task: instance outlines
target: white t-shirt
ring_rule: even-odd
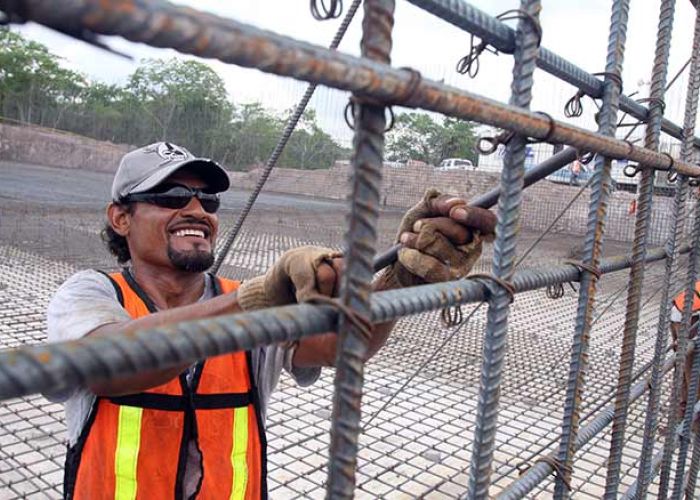
[[[47,324],[48,342],[58,342],[79,339],[101,326],[112,323],[126,321],[132,319],[119,302],[113,285],[107,276],[95,270],[85,270],[75,274],[59,287],[49,304],[47,312]],[[291,366],[294,349],[279,345],[269,345],[251,351],[253,376],[258,390],[262,416],[264,421],[270,396],[278,382],[282,369],[287,370],[301,387],[313,384],[320,376],[321,368],[299,368]],[[73,446],[76,442],[93,406],[96,396],[87,389],[81,388],[57,394],[46,395],[47,399],[64,404],[69,445]],[[184,482],[188,485],[198,483],[199,462],[202,458],[197,455],[188,458]],[[215,297],[215,289],[208,274],[200,301]],[[197,477],[190,476],[187,471],[197,471]],[[197,466],[190,470],[190,465]]]

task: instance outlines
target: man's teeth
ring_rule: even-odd
[[[193,236],[203,238],[206,236],[202,230],[190,229],[182,229],[184,230],[179,230],[175,232],[175,236],[181,237],[188,236]]]

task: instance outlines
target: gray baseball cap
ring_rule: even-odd
[[[168,142],[158,142],[132,151],[123,156],[114,178],[111,192],[113,201],[118,201],[129,194],[146,192],[156,187],[177,171],[186,166],[192,167],[192,171],[203,179],[211,189],[217,192],[226,191],[231,184],[227,173],[219,164],[207,158],[195,157],[186,149]]]

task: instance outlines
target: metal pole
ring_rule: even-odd
[[[354,95],[354,144],[353,169],[349,196],[350,213],[345,241],[345,268],[342,280],[340,301],[368,323],[371,319],[370,299],[373,274],[372,263],[375,253],[384,136],[386,123],[384,106],[374,102],[366,102]],[[338,341],[328,477],[327,498],[353,498],[358,440],[360,425],[364,362],[367,355],[369,338],[344,314],[340,314],[338,325]],[[362,55],[388,65],[392,45],[391,36],[394,20],[394,0],[366,0],[364,6],[363,33],[361,44]]]
[[[337,328],[338,313],[333,307],[301,304],[180,323],[136,332],[132,334],[85,338],[76,341],[26,346],[0,351],[0,400],[43,392],[48,394],[119,376],[170,367],[229,352],[249,350],[260,346],[297,340]],[[481,302],[488,298],[488,289],[482,281],[466,279],[374,293],[371,302],[372,321],[378,323],[454,305]],[[511,281],[516,293],[535,290],[554,284],[580,280],[581,271],[575,266],[565,264],[517,271]],[[599,268],[604,275],[631,267],[630,255],[620,255],[602,260]],[[647,253],[647,262],[657,262],[666,259],[665,249],[657,248]],[[684,245],[680,253],[687,253],[690,246]]]
[[[685,362],[692,305],[700,258],[700,202],[696,202],[694,209],[694,223],[692,236],[691,251],[689,258],[687,278],[685,289],[685,302],[682,317],[682,325],[678,333],[677,348],[675,359],[675,370],[671,397],[669,404],[667,427],[671,429],[675,428],[678,422],[679,403],[681,387],[683,383]],[[667,435],[664,443],[662,464],[658,497],[663,499],[667,498],[670,481],[671,465],[674,448],[672,437]]]
[[[629,396],[634,360],[645,268],[645,255],[647,248],[647,236],[650,223],[653,198],[654,170],[646,169],[642,172],[640,181],[633,248],[633,263],[630,274],[624,330],[620,356],[618,383],[616,389],[615,412],[612,428],[610,450],[606,480],[605,495],[606,500],[614,500],[617,496],[619,485],[622,454],[628,412]],[[675,0],[663,0],[661,4],[654,63],[652,71],[650,94],[650,113],[645,135],[645,147],[655,150],[659,148],[660,125],[664,107],[662,105],[667,76],[668,61],[675,8]]]
[[[311,83],[288,120],[281,136],[267,161],[254,189],[249,196],[246,203],[218,252],[216,259],[210,271],[215,274],[219,271],[220,267],[224,262],[243,224],[246,219],[289,140],[316,89],[317,84]],[[335,35],[329,46],[331,50],[337,49],[349,26],[362,0],[354,0],[350,6]]]
[[[547,460],[539,460],[520,477],[512,483],[498,496],[498,500],[517,500],[523,498],[554,471],[554,453],[549,455]],[[613,419],[614,409],[614,403],[603,408],[589,423],[580,429],[575,442],[575,451],[579,450],[596,436],[602,432]],[[647,391],[648,378],[635,384],[630,391],[630,404],[640,398]],[[669,357],[662,368],[663,373],[668,372],[673,366],[673,358]]]
[[[693,452],[691,458],[691,463],[689,469],[688,477],[685,490],[685,496],[687,500],[691,500],[696,497],[695,492],[696,490],[698,474],[700,470],[700,432],[693,432],[694,439],[693,442]],[[696,403],[695,414],[694,418],[698,418],[698,409]]]
[[[688,384],[688,399],[683,417],[682,428],[679,438],[679,447],[675,472],[673,492],[671,496],[672,500],[680,500],[684,490],[684,476],[688,451],[692,437],[692,430],[694,410],[694,405],[700,382],[700,355],[696,354],[700,351],[700,336],[696,332],[693,342],[695,349],[692,366],[690,380]],[[691,298],[686,295],[686,299]]]
[[[653,453],[662,380],[659,371],[660,364],[667,342],[671,308],[671,280],[679,273],[677,248],[678,242],[683,234],[686,215],[685,210],[685,202],[688,188],[686,176],[679,175],[671,218],[671,230],[667,244],[668,258],[666,262],[665,285],[660,302],[659,319],[652,369],[651,388],[647,408],[640,466],[639,470],[637,498],[644,499],[651,479],[651,467],[650,458]],[[684,126],[684,137],[682,142],[681,157],[684,161],[691,161],[700,86],[700,15],[696,14],[695,29],[692,47],[692,55],[686,99]]]
[[[119,2],[105,2],[101,0],[63,0],[60,10],[55,8],[55,3],[47,0],[22,0],[21,12],[28,19],[75,33],[84,29],[103,34],[119,34],[132,41],[147,43],[153,46],[175,48],[181,52],[262,70],[271,73],[351,91],[380,102],[416,107],[513,131],[517,133],[602,154],[610,158],[626,158],[648,168],[663,170],[673,169],[690,176],[700,176],[700,167],[679,161],[674,162],[666,155],[638,147],[604,134],[599,134],[526,110],[521,109],[417,76],[416,72],[393,68],[388,65],[315,46],[234,21],[176,6],[163,0],[123,0]],[[0,10],[16,6],[15,0],[0,0]],[[608,80],[607,86],[615,83]]]
[[[512,53],[514,48],[515,33],[513,29],[503,22],[491,16],[462,0],[407,0],[413,4],[422,8],[449,23],[486,41],[496,49],[505,53]],[[594,98],[601,98],[604,94],[604,83],[594,76],[545,48],[540,48],[537,61],[537,66],[544,71],[582,90],[588,95]],[[647,120],[651,111],[626,95],[620,95],[619,104],[621,110],[640,120]],[[662,119],[661,128],[664,132],[677,139],[682,139],[682,128],[666,119]],[[700,147],[700,138],[694,138],[695,147]]]
[[[488,498],[498,413],[498,405],[503,362],[506,346],[508,316],[511,297],[506,289],[497,285],[490,297],[484,341],[479,401],[477,411],[467,498],[474,500]],[[503,169],[501,175],[501,193],[499,200],[492,272],[496,278],[507,280],[511,277],[516,253],[516,242],[519,224],[524,172],[526,137],[516,134],[506,146]],[[540,0],[521,0],[520,9],[523,13],[518,23],[516,38],[510,105],[529,109],[532,96],[533,75],[540,37],[539,26]]]
[[[582,275],[567,387],[558,460],[563,467],[555,482],[554,499],[559,500],[569,497],[568,486],[571,478],[572,463],[579,423],[579,411],[588,363],[588,348],[591,322],[593,313],[597,288],[597,279],[594,274],[587,272]],[[618,102],[621,89],[615,75],[621,75],[625,43],[629,4],[629,0],[615,0],[613,4],[606,66],[605,89],[600,116],[599,132],[604,135],[615,136]],[[592,189],[587,232],[584,250],[584,262],[594,268],[598,267],[602,251],[602,245],[611,180],[611,158],[598,156],[596,160],[595,178]]]

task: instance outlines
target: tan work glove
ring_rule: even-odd
[[[330,263],[332,259],[342,257],[341,253],[325,247],[304,246],[290,250],[284,253],[264,275],[244,281],[239,288],[237,294],[239,305],[246,311],[303,302],[312,296],[319,294],[317,279],[317,272],[321,264]]]
[[[407,211],[400,224],[396,240],[405,246],[398,252],[398,260],[385,273],[383,278],[390,287],[401,287],[452,280],[466,276],[480,257],[483,241],[493,241],[496,222],[496,216],[489,210],[467,206],[466,200],[450,195],[444,195],[434,189],[429,189],[419,203]]]

